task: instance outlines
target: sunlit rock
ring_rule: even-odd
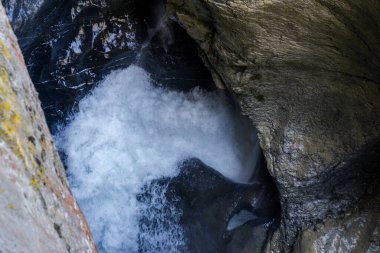
[[[58,155],[47,127],[37,94],[30,79],[15,37],[9,24],[2,6],[0,4],[0,169],[0,243],[2,252],[97,252],[95,245],[86,222],[68,186],[64,169]]]

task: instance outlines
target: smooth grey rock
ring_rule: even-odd
[[[341,217],[359,203],[367,193],[369,185],[379,185],[380,94],[380,2],[371,0],[357,1],[296,0],[292,1],[191,0],[168,0],[167,9],[175,20],[180,23],[198,44],[205,63],[213,73],[214,80],[232,91],[241,104],[243,112],[250,117],[257,129],[261,145],[271,174],[276,180],[281,197],[282,209],[282,226],[273,238],[271,250],[291,250],[299,234],[304,230],[329,218]],[[379,210],[372,209],[376,216]]]

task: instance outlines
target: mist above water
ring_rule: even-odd
[[[142,214],[149,215],[146,204],[140,203],[136,198],[143,186],[155,179],[178,175],[178,165],[185,160],[195,157],[233,181],[246,183],[251,180],[259,151],[255,131],[246,119],[239,115],[229,103],[225,95],[217,92],[209,93],[196,89],[186,93],[172,91],[154,86],[147,72],[136,66],[131,66],[126,69],[112,72],[88,95],[79,102],[79,109],[70,122],[57,136],[57,143],[61,151],[66,154],[66,161],[71,188],[85,215],[101,252],[137,252],[142,246],[137,241],[142,232],[139,223]],[[171,210],[171,218],[168,222],[173,230],[169,233],[163,228],[160,234],[151,235],[153,241],[166,242],[164,246],[148,249],[149,252],[176,252],[185,240],[178,222],[181,213]],[[158,200],[152,203],[165,205],[162,188],[157,195]]]

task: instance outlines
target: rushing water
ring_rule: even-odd
[[[165,186],[154,186],[151,190],[151,201],[142,203],[135,198],[141,192],[143,187],[154,179],[175,176],[178,172],[178,164],[194,156],[232,180],[246,183],[251,178],[255,164],[256,133],[242,116],[238,116],[223,94],[216,92],[211,93],[195,89],[187,93],[167,90],[153,85],[148,73],[141,68],[133,65],[126,69],[112,72],[88,95],[80,101],[78,111],[72,118],[69,124],[61,130],[57,137],[57,142],[61,151],[65,153],[69,179],[74,193],[87,219],[101,252],[136,252],[142,249],[146,252],[178,252],[185,243],[179,222],[181,213],[165,203]],[[150,220],[157,222],[155,230],[150,232],[141,225],[141,219]],[[162,220],[155,217],[164,209]],[[149,246],[143,245],[149,237]],[[155,212],[147,211],[153,208]]]
[[[248,120],[240,115],[226,93],[221,91],[207,92],[215,89],[211,76],[198,56],[196,45],[181,28],[166,17],[164,0],[80,1],[50,1],[31,22],[25,23],[23,28],[16,31],[31,77],[37,88],[50,129],[55,136],[65,164],[72,190],[84,213],[101,252],[117,253],[150,252],[195,252],[218,252],[227,248],[226,231],[231,234],[231,230],[254,216],[238,211],[251,205],[256,197],[245,192],[246,186],[233,184],[210,169],[212,167],[231,180],[246,183],[254,179],[259,180],[255,170],[260,152],[255,132]],[[204,206],[194,205],[193,199],[206,198],[209,202]],[[182,162],[192,158],[199,158],[194,163]],[[213,202],[224,198],[222,206]],[[188,195],[184,188],[197,193]],[[220,212],[216,216],[215,205]],[[14,13],[8,8],[10,17]],[[226,220],[233,216],[229,224]],[[197,224],[194,228],[188,224]]]

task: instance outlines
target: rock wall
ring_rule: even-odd
[[[0,3],[0,169],[0,252],[97,252],[96,248],[86,222],[67,184],[65,172],[55,148],[52,138],[47,127],[37,94],[30,79],[15,37],[9,24],[4,9]]]
[[[52,1],[42,0],[27,0],[23,1],[13,0],[2,0],[2,3],[7,12],[10,21],[13,25],[13,29],[18,30],[23,28],[25,24],[26,24],[37,15],[40,13],[40,12],[49,1],[51,5]]]
[[[380,224],[378,202],[379,190],[380,93],[380,2],[371,0],[355,1],[300,0],[288,1],[270,0],[266,1],[218,0],[167,0],[167,9],[171,16],[180,23],[198,44],[205,63],[211,70],[216,83],[222,84],[231,90],[241,104],[243,112],[248,115],[257,128],[269,171],[276,181],[281,195],[282,212],[282,226],[268,246],[268,251],[327,252],[379,252],[379,240],[368,239],[378,234]],[[360,229],[353,226],[351,232],[342,232],[342,226],[350,226],[354,220],[360,220]]]

